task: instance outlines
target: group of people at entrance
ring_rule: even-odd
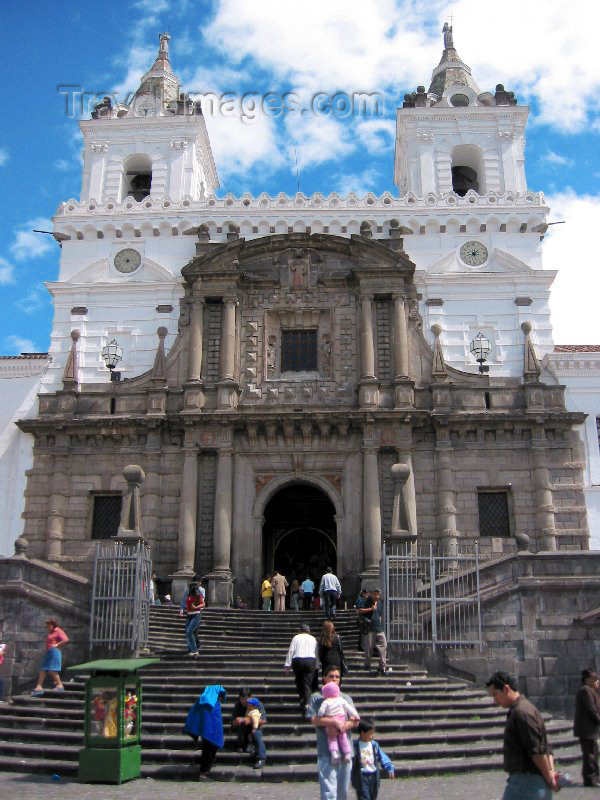
[[[335,615],[338,600],[342,593],[340,581],[328,566],[320,581],[318,593],[315,593],[315,583],[308,574],[301,583],[295,576],[290,586],[285,576],[276,570],[272,576],[266,575],[261,585],[261,597],[263,610],[270,612],[273,606],[275,612],[284,612],[286,607],[286,595],[289,587],[290,593],[289,610],[299,611],[301,603],[304,610],[311,610],[324,607],[327,619],[332,619]]]

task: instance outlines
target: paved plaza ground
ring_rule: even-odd
[[[11,800],[239,800],[246,797],[255,800],[319,800],[318,783],[287,783],[253,782],[248,784],[240,782],[170,782],[151,779],[142,779],[118,786],[80,784],[76,780],[65,779],[55,782],[48,776],[35,776],[2,772],[0,776],[0,797]],[[456,776],[387,780],[382,783],[379,800],[492,800],[500,800],[506,778],[502,772],[479,772]],[[579,785],[561,790],[560,796],[565,800],[588,800],[595,796],[600,797],[600,790],[585,788]],[[355,794],[352,789],[348,800],[354,800]],[[573,777],[579,780],[578,774],[572,770]]]

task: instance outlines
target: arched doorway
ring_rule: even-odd
[[[324,492],[313,486],[301,483],[294,483],[283,488],[270,499],[264,511],[263,544],[264,552],[264,572],[270,574],[276,569],[286,576],[291,583],[291,577],[297,577],[301,582],[308,573],[317,584],[328,565],[336,570],[336,534],[335,509],[331,501]]]

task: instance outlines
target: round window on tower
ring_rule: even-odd
[[[469,100],[468,96],[460,93],[451,96],[450,101],[451,105],[455,107],[465,107],[469,105]]]

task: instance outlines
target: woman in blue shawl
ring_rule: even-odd
[[[188,713],[184,729],[196,742],[200,736],[202,740],[202,747],[199,779],[206,780],[216,758],[217,751],[223,747],[224,739],[221,706],[221,702],[225,702],[226,692],[223,686],[214,684],[206,687]]]

